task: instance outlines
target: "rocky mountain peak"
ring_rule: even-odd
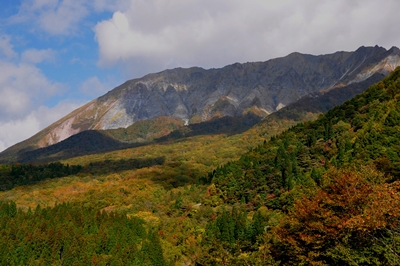
[[[371,47],[362,46],[353,52],[339,52],[319,56],[296,53],[292,53],[285,57],[273,59],[263,62],[243,63],[236,63],[217,69],[204,69],[199,67],[170,69],[128,81],[82,107],[61,119],[31,138],[6,150],[3,154],[12,153],[23,148],[34,147],[44,147],[59,142],[76,133],[91,129],[108,129],[125,128],[140,120],[145,120],[163,116],[182,119],[186,124],[204,121],[217,117],[241,115],[248,112],[255,112],[259,115],[266,116],[310,93],[329,90],[349,84],[361,82],[376,73],[389,74],[395,67],[400,65],[399,48],[393,47],[389,50],[379,46]]]
[[[393,46],[387,51],[390,52],[392,54],[396,55],[400,55],[400,49],[398,47],[394,46]]]

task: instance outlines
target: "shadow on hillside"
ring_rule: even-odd
[[[262,117],[256,115],[252,113],[247,114],[236,117],[227,116],[219,118],[215,118],[209,121],[193,124],[186,126],[174,131],[167,135],[157,139],[154,139],[157,143],[189,137],[201,135],[208,135],[223,134],[232,135],[244,133],[246,131],[262,120]]]
[[[177,187],[195,183],[203,177],[204,173],[203,174],[188,163],[180,162],[170,162],[166,163],[166,159],[163,155],[162,157],[130,159],[110,160],[88,163],[90,164],[83,166],[79,173],[83,174],[102,175],[106,175],[123,171],[140,169],[145,168],[149,168],[148,171],[142,172],[138,177],[142,179],[147,179],[162,186],[166,189],[176,188]],[[153,166],[162,166],[161,171],[160,168],[155,169],[150,168]]]
[[[49,179],[60,178],[73,175],[78,175],[82,174],[86,175],[90,174],[97,175],[105,175],[113,173],[116,173],[128,170],[132,170],[159,165],[163,165],[165,162],[165,157],[157,157],[153,158],[149,158],[110,160],[106,160],[98,162],[93,162],[85,166],[79,165],[65,165],[58,162],[46,164],[21,164],[5,165],[0,173],[0,191],[9,190],[17,186],[32,185],[41,181]]]
[[[80,173],[89,174],[107,174],[116,173],[128,170],[132,170],[159,165],[163,165],[165,161],[165,157],[161,157],[149,158],[137,158],[129,159],[111,160],[107,160],[96,162],[92,162],[87,165],[83,166],[83,167]]]
[[[346,101],[354,97],[359,94],[363,93],[367,88],[383,79],[385,75],[377,73],[373,75],[367,79],[361,82],[355,83],[350,84],[344,87],[336,88],[326,92],[317,92],[307,95],[303,97],[297,101],[292,103],[269,116],[269,118],[280,119],[290,119],[296,121],[302,121],[304,114],[309,113],[325,113],[331,109],[337,106],[341,105]]]
[[[85,175],[89,174],[94,175],[107,175],[121,172],[129,170],[135,170],[145,168],[150,168],[138,175],[138,178],[151,180],[153,182],[162,186],[166,189],[169,189],[196,183],[199,180],[205,175],[186,162],[166,162],[166,159],[163,155],[162,157],[146,158],[138,158],[114,160],[107,160],[96,162],[92,162],[82,167],[79,173]],[[153,166],[162,166],[161,170],[158,168],[151,168]]]
[[[116,140],[104,132],[93,130],[84,131],[70,137],[56,144],[46,147],[33,150],[24,150],[19,152],[17,161],[21,163],[47,163],[90,154],[96,154],[148,145],[154,143],[160,143],[168,141],[179,140],[188,137],[202,135],[227,134],[231,135],[243,133],[262,120],[261,117],[253,114],[248,114],[237,117],[231,117],[227,116],[200,123],[188,125],[176,130],[165,136],[146,143],[127,143]]]
[[[29,151],[23,151],[18,154],[18,162],[23,163],[47,163],[85,155],[101,153],[117,150],[131,148],[139,146],[143,144],[129,143],[123,143],[110,137],[99,131],[91,130],[87,130],[72,136],[56,144],[50,146]]]
[[[185,186],[191,184],[195,184],[202,180],[207,173],[202,172],[201,170],[186,162],[167,162],[163,164],[161,170],[160,168],[152,170],[137,177],[144,179],[148,179],[157,184],[163,186],[167,190],[178,187]]]

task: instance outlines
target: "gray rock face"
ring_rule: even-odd
[[[130,126],[137,121],[163,116],[168,116],[181,119],[186,122],[206,120],[214,116],[234,116],[239,115],[249,110],[256,111],[260,115],[266,116],[310,93],[330,90],[334,88],[366,80],[374,74],[379,73],[386,75],[400,65],[400,51],[395,46],[388,50],[381,47],[361,47],[353,52],[338,52],[331,54],[317,56],[297,53],[292,53],[285,57],[273,59],[265,62],[258,62],[241,64],[237,63],[218,69],[210,69],[206,70],[198,67],[184,69],[178,68],[147,75],[142,78],[130,80],[69,114],[27,140],[13,146],[0,154],[0,157],[11,157],[20,150],[47,146],[54,144],[82,131],[90,129],[112,129]]]
[[[333,54],[316,56],[297,53],[293,53],[285,57],[262,62],[240,64],[236,63],[220,69],[213,69],[207,70],[196,67],[185,69],[179,68],[148,75],[140,79],[131,80],[120,86],[98,99],[99,103],[108,100],[111,96],[118,99],[118,103],[110,110],[113,114],[120,113],[119,117],[106,116],[101,122],[100,129],[107,129],[128,126],[136,121],[162,116],[170,116],[189,121],[193,116],[198,116],[205,120],[217,114],[221,116],[233,116],[241,114],[248,108],[257,107],[267,115],[299,99],[307,94],[323,90],[328,90],[336,86],[342,86],[350,83],[363,81],[374,73],[382,73],[386,74],[399,65],[399,50],[395,47],[388,51],[381,47],[361,47],[354,52],[337,52]],[[386,63],[392,66],[382,66]]]

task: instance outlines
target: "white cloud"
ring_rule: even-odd
[[[6,122],[0,122],[0,151],[1,151],[16,143],[25,139],[32,136],[32,132],[37,132],[39,129],[39,122],[37,118],[32,115],[30,115],[23,118],[15,120],[11,120]]]
[[[79,89],[82,94],[91,98],[91,99],[99,97],[104,94],[121,84],[121,80],[120,79],[116,77],[111,75],[103,76],[100,78],[96,76],[94,76],[90,77],[80,84]]]
[[[53,96],[64,89],[62,84],[50,81],[44,75],[37,67],[31,64],[9,62],[0,60],[0,123],[9,119],[19,119],[27,115],[28,112],[35,106],[41,105],[46,100]]]
[[[96,76],[88,78],[86,81],[84,81],[81,86],[81,91],[86,95],[94,96],[97,97],[106,92],[110,89],[110,85],[109,87],[108,83],[103,84],[98,78],[97,76]]]
[[[7,35],[2,35],[4,36],[0,36],[0,58],[3,57],[9,59],[17,57],[17,53],[13,50],[13,47],[11,43],[10,44],[11,37]]]
[[[40,30],[52,35],[75,35],[86,21],[85,20],[91,13],[114,12],[118,10],[123,10],[129,7],[129,0],[45,0],[22,0],[18,13],[9,19],[10,23],[29,23],[33,32],[34,31]]]
[[[27,94],[10,87],[5,87],[0,90],[1,94],[0,101],[0,107],[2,111],[0,111],[2,118],[0,121],[7,117],[19,117],[24,114],[30,109],[31,105],[29,98]]]
[[[33,49],[28,49],[21,54],[21,61],[25,63],[29,63],[36,64],[46,61],[54,61],[56,53],[54,50],[50,49],[41,50]]]
[[[26,139],[72,110],[78,106],[78,104],[69,102],[62,102],[52,108],[43,106],[44,102],[65,88],[62,84],[50,80],[32,63],[39,63],[45,60],[51,60],[54,56],[54,51],[50,50],[40,50],[30,49],[24,52],[20,56],[14,51],[9,37],[0,36],[0,40],[3,40],[2,46],[0,43],[0,53],[7,56],[0,59],[0,151],[19,141]]]
[[[348,1],[344,0],[332,1],[325,0],[319,1],[310,0],[302,1],[291,0],[275,1],[255,0],[251,1],[231,0],[177,0],[173,1],[153,0],[129,0],[129,7],[114,12],[112,18],[99,22],[94,29],[99,47],[99,66],[106,66],[119,64],[129,71],[133,69],[143,74],[177,66],[188,66],[217,67],[236,62],[259,61],[286,55],[294,51],[315,54],[331,53],[340,50],[354,50],[363,45],[380,45],[389,48],[400,43],[400,37],[393,26],[400,24],[400,18],[397,13],[400,8],[400,1],[382,1],[366,0]]]
[[[21,5],[18,14],[11,18],[11,22],[19,23],[23,22],[32,24],[32,30],[37,27],[46,32],[53,35],[65,35],[74,34],[80,25],[78,24],[89,14],[87,1],[67,0],[24,0]]]
[[[42,129],[66,115],[77,108],[83,104],[82,102],[78,102],[64,101],[52,108],[41,106],[32,111],[25,116],[18,119],[11,120],[7,121],[0,121],[0,152],[12,145],[28,138],[35,134]]]
[[[112,0],[114,1],[106,0],[96,0],[92,1],[92,6],[94,9],[94,10],[98,12],[109,11],[113,12],[119,10],[123,10],[129,7],[129,1],[125,0]]]

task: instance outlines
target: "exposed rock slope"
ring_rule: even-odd
[[[204,121],[216,116],[237,116],[249,111],[265,116],[270,114],[308,94],[331,89],[363,81],[377,72],[386,75],[400,65],[400,50],[394,46],[389,50],[376,46],[374,47],[361,47],[353,52],[338,52],[331,54],[317,56],[297,53],[293,53],[285,57],[274,59],[264,62],[247,63],[243,64],[236,63],[219,69],[211,69],[207,70],[196,67],[185,69],[179,68],[148,75],[141,78],[128,81],[104,95],[81,107],[48,127],[29,139],[17,144],[0,154],[0,158],[12,158],[19,150],[27,150],[52,145],[80,132],[91,129],[113,129],[130,126],[137,121],[163,116],[168,116],[181,119],[186,123],[191,123]]]

